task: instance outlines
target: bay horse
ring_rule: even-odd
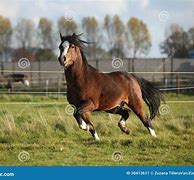
[[[162,99],[161,92],[150,82],[133,74],[130,74],[126,72],[116,71],[118,72],[103,73],[88,64],[84,51],[85,48],[88,43],[80,38],[80,35],[72,34],[74,35],[64,36],[60,33],[61,42],[59,46],[60,54],[58,58],[60,65],[63,66],[67,84],[67,100],[74,108],[74,116],[80,128],[84,130],[89,131],[96,140],[99,140],[98,135],[90,118],[90,113],[94,111],[103,111],[109,113],[122,115],[118,123],[119,128],[125,133],[129,135],[130,131],[126,125],[126,121],[128,118],[131,111],[132,110],[142,122],[143,124],[148,130],[152,136],[156,137],[155,131],[152,125],[151,120],[158,114],[160,103]],[[149,108],[150,113],[150,117],[144,112],[144,100]]]
[[[16,82],[20,82],[25,85],[28,86],[30,85],[28,80],[28,76],[24,74],[16,73],[18,74],[9,74],[4,76],[5,80],[7,81],[7,85],[6,88],[12,90],[13,86],[13,83]]]

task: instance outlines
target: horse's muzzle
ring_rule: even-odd
[[[61,57],[58,57],[58,60],[61,66],[64,66],[64,61],[61,61]]]
[[[64,62],[64,66],[63,64],[65,70],[69,68],[72,64],[68,64],[65,60]]]

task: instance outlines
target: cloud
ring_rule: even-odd
[[[76,21],[80,23],[82,18],[88,16],[94,16],[103,24],[103,19],[106,14],[113,15],[118,14],[122,18],[125,23],[133,16],[134,16],[142,20],[147,24],[152,36],[152,42],[153,46],[152,50],[150,54],[156,56],[160,56],[159,47],[160,42],[165,38],[164,33],[166,28],[172,23],[177,23],[181,25],[186,30],[193,26],[194,10],[194,0],[170,0],[168,1],[160,0],[98,0],[36,0],[0,0],[0,14],[6,17],[10,18],[14,26],[15,26],[20,17],[31,19],[35,22],[37,26],[40,17],[46,17],[52,20],[56,27],[56,23],[59,17],[64,16],[68,13],[72,13]],[[165,11],[169,12],[170,16],[170,20],[164,22],[160,22],[158,16],[161,11]]]
[[[1,0],[0,3],[0,14],[4,14],[3,15],[8,17],[14,21],[19,18],[21,17],[34,18],[45,16],[50,18],[54,20],[58,17],[62,16],[63,14],[64,16],[67,11],[75,12],[76,13],[78,17],[76,18],[80,19],[81,17],[88,16],[92,16],[92,15],[100,18],[105,15],[108,14],[112,15],[117,14],[122,14],[127,11],[127,5],[131,1],[125,0],[88,0],[82,1],[84,0],[73,0],[69,1],[65,0],[35,0],[37,1],[31,0],[17,0],[19,1],[11,0]]]
[[[7,0],[1,0],[0,3],[0,15],[2,15],[9,18],[13,21],[14,21],[17,16],[18,15],[20,10],[20,6],[18,6],[17,1]]]
[[[149,5],[149,0],[143,0],[142,6],[145,8]]]

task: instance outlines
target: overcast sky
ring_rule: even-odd
[[[159,48],[159,44],[164,40],[165,34],[165,29],[172,23],[177,23],[181,25],[185,30],[187,30],[194,25],[194,0],[0,0],[0,14],[7,17],[11,19],[14,26],[21,17],[32,19],[37,25],[40,17],[47,17],[53,20],[54,24],[60,16],[66,16],[71,18],[71,14],[75,20],[79,22],[83,17],[90,16],[94,16],[102,23],[105,15],[108,14],[113,15],[118,14],[122,19],[125,23],[133,16],[137,17],[142,20],[147,24],[152,37],[152,47],[148,57],[161,57]]]

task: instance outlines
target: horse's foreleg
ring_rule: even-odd
[[[95,139],[96,140],[100,140],[98,136],[97,132],[94,127],[92,122],[91,121],[89,115],[90,117],[89,113],[84,113],[82,116],[84,120],[89,128],[88,127],[89,131]]]
[[[74,115],[75,118],[80,128],[80,129],[88,131],[89,129],[89,128],[86,123],[83,119],[81,115],[82,114],[80,114],[77,112],[75,112]]]
[[[89,131],[96,140],[100,140],[96,131],[92,123],[89,118],[89,113],[93,111],[95,108],[95,104],[94,106],[93,101],[89,100],[88,101],[84,103],[81,107],[77,109],[75,114],[74,116],[76,119],[81,129],[88,131]]]

